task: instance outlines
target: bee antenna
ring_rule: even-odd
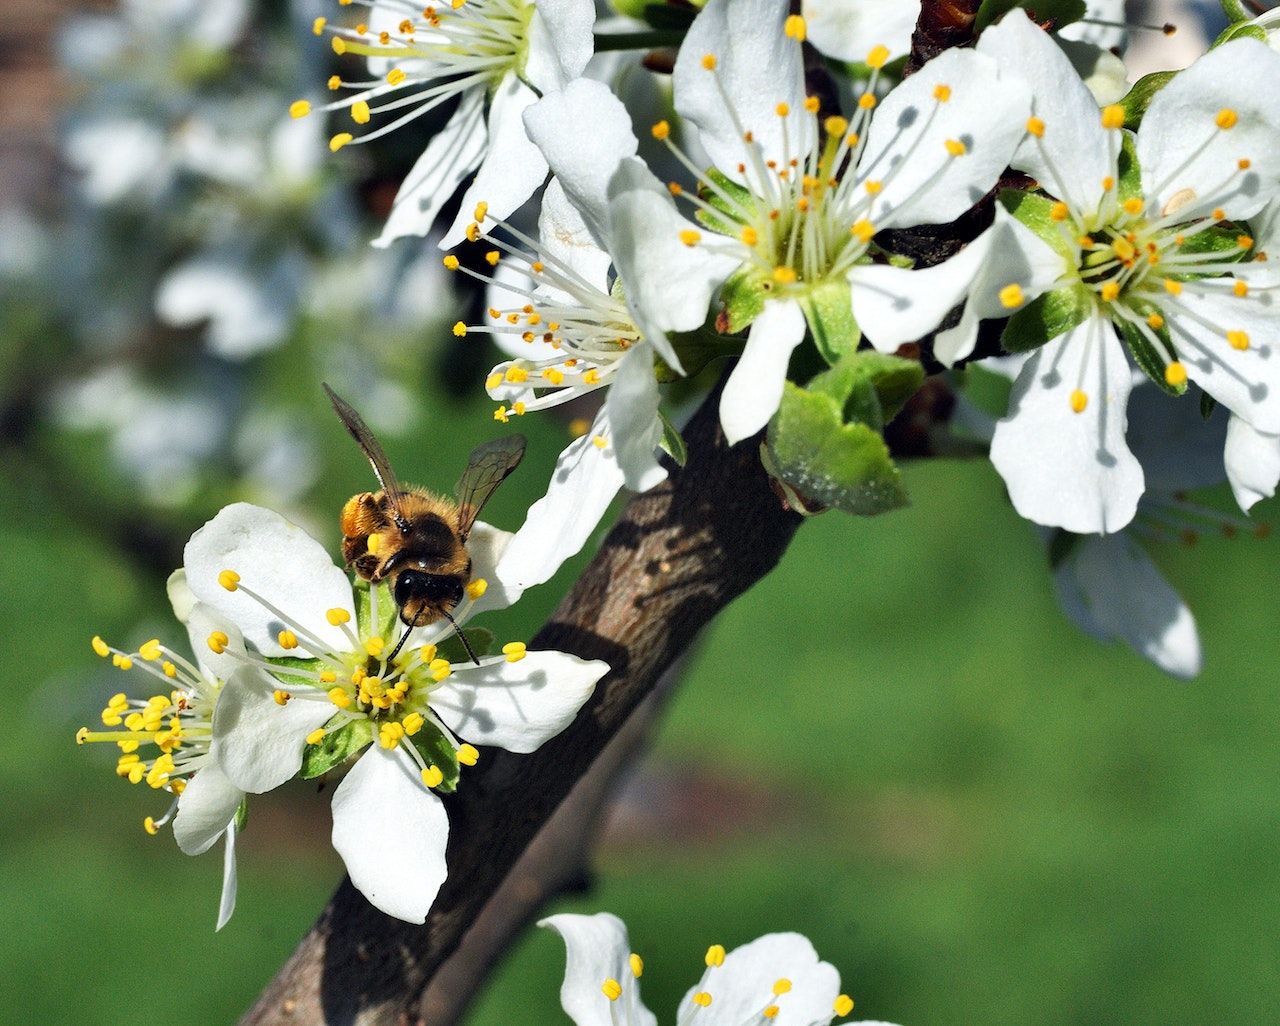
[[[459,628],[457,623],[448,611],[442,610],[443,614],[449,621],[453,627],[456,635],[459,638],[471,659],[478,666],[479,662],[465,635]]]
[[[385,661],[389,664],[393,661],[405,644],[409,635],[417,625],[418,617],[415,617],[414,622],[406,626],[397,643]],[[421,617],[421,610],[418,616]]]

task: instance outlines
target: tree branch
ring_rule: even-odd
[[[419,1002],[437,970],[455,948],[537,833],[664,673],[717,613],[774,567],[801,521],[774,494],[759,459],[757,438],[729,448],[718,425],[719,388],[706,399],[686,430],[690,460],[661,485],[632,499],[589,566],[529,646],[607,660],[612,668],[572,726],[529,756],[487,749],[477,767],[466,773],[456,794],[444,798],[450,815],[449,875],[424,926],[412,926],[378,912],[345,880],[298,948],[241,1021],[242,1026],[296,1026],[300,1023],[371,1026],[423,1022]]]

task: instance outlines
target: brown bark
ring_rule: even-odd
[[[924,0],[912,39],[912,48],[904,69],[904,77],[917,71],[928,61],[947,49],[969,44],[973,37],[973,25],[982,0]]]

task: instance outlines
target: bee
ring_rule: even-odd
[[[348,569],[374,584],[387,581],[406,629],[390,658],[394,657],[412,629],[447,618],[473,660],[477,659],[451,615],[472,576],[472,561],[465,544],[485,503],[522,460],[527,443],[523,435],[513,434],[481,444],[472,453],[455,489],[456,501],[418,488],[406,488],[399,483],[380,444],[357,411],[325,384],[324,388],[338,416],[369,461],[382,490],[357,494],[345,503],[339,520],[343,534],[342,551]]]

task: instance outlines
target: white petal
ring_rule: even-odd
[[[209,849],[223,834],[234,819],[245,792],[234,785],[221,771],[215,761],[206,761],[190,778],[178,802],[178,810],[173,823],[174,835],[180,849],[187,855],[198,855]]]
[[[1104,51],[1115,48],[1123,52],[1128,36],[1125,20],[1125,0],[1087,0],[1085,15],[1086,20],[1078,21],[1066,26],[1061,30],[1060,35],[1067,40],[1084,42]]]
[[[660,395],[654,371],[652,346],[642,343],[632,347],[618,363],[612,385],[607,394],[605,410],[609,425],[609,439],[615,451],[628,488],[636,492],[646,491],[668,476],[655,457],[655,451],[662,439],[662,424],[658,414]]]
[[[1023,137],[1031,103],[1028,85],[1015,74],[1003,74],[995,61],[971,50],[947,50],[892,91],[876,109],[857,171],[859,179],[869,178],[884,183],[867,215],[877,229],[953,221],[985,196],[1006,167]],[[932,95],[939,85],[950,88],[950,99],[942,104]],[[957,141],[964,144],[965,154],[953,158],[946,146]]]
[[[488,136],[484,116],[486,95],[484,87],[475,87],[464,92],[455,111],[446,124],[431,140],[399,188],[386,223],[373,245],[380,248],[403,236],[427,236],[440,210],[461,184],[480,164],[488,147]]]
[[[626,109],[605,84],[589,79],[580,79],[571,83],[561,92],[547,95],[524,111],[524,123],[529,136],[539,147],[553,173],[602,248],[611,248],[608,182],[619,162],[637,152],[637,141]]]
[[[754,320],[742,355],[731,373],[721,397],[720,418],[727,439],[732,445],[762,430],[777,409],[784,389],[787,368],[792,352],[805,336],[806,324],[800,305],[793,300],[770,300],[765,303],[763,312]]]
[[[198,598],[238,624],[246,641],[267,656],[298,655],[281,647],[276,637],[283,628],[300,625],[338,652],[351,647],[343,631],[327,623],[326,610],[342,607],[354,617],[351,585],[344,571],[335,565],[324,548],[300,528],[270,510],[244,503],[227,506],[192,536],[183,554],[189,588]],[[243,584],[296,622],[288,625],[241,590],[229,592],[218,584],[218,575],[227,568],[239,574]]]
[[[867,339],[881,352],[892,353],[903,343],[920,339],[939,324],[950,310],[965,297],[974,278],[984,266],[994,236],[988,230],[947,261],[928,268],[913,270],[882,264],[857,264],[848,272],[854,316]]]
[[[524,127],[522,114],[537,98],[537,94],[514,74],[507,74],[491,98],[488,119],[488,149],[471,184],[464,195],[455,221],[440,243],[441,248],[451,248],[464,240],[468,226],[474,221],[476,206],[482,202],[487,205],[490,216],[501,219],[507,217],[527,200],[546,178],[547,165],[540,150],[529,138]]]
[[[1018,514],[1035,522],[1083,534],[1116,532],[1132,520],[1144,487],[1143,469],[1125,443],[1126,405],[1132,385],[1127,357],[1109,322],[1096,317],[1043,346],[1027,361],[1011,392],[1008,415],[997,424],[991,448],[991,460],[1004,479]],[[1070,404],[1070,394],[1078,387],[1089,397],[1085,411],[1076,414]]]
[[[274,699],[275,690],[282,687],[281,683],[254,666],[242,666],[226,682],[214,706],[211,752],[228,778],[244,791],[262,793],[271,790],[292,778],[300,769],[308,735],[329,720],[336,710],[329,701],[295,698],[281,706]]]
[[[215,931],[220,931],[230,919],[235,909],[238,884],[237,867],[235,853],[235,841],[237,830],[234,820],[226,828],[223,865],[223,881],[220,895],[219,910]]]
[[[677,1021],[687,1022],[694,1012],[693,995],[702,989],[711,995],[711,1004],[697,1011],[698,1026],[732,1026],[755,1021],[761,1009],[772,1004],[778,1008],[778,1015],[770,1021],[778,1026],[805,1026],[829,1022],[834,1015],[834,1003],[840,992],[840,976],[834,966],[820,961],[809,939],[797,933],[777,933],[763,936],[730,952],[720,967],[710,969],[703,979],[686,994],[677,1013]],[[790,991],[776,996],[773,989],[778,980],[790,981]]]
[[[889,49],[891,59],[909,53],[911,37],[922,6],[918,0],[802,0],[801,12],[806,22],[808,39],[821,53],[842,61],[859,62],[865,61],[873,47],[881,44]]]
[[[1280,189],[1280,120],[1276,116],[1274,100],[1280,93],[1280,56],[1258,40],[1237,39],[1208,52],[1156,94],[1145,114],[1137,138],[1137,151],[1145,190],[1161,211],[1174,195],[1191,190],[1197,199],[1178,208],[1189,221],[1220,206],[1230,218],[1247,218],[1261,209]],[[1239,121],[1231,130],[1218,130],[1213,120],[1224,108],[1236,111]],[[1240,160],[1249,160],[1249,170],[1241,175],[1237,166]],[[1234,176],[1229,196],[1219,188]]]
[[[1214,414],[1206,423],[1196,397],[1190,393],[1180,398],[1172,398],[1142,375],[1136,382],[1128,404],[1128,428],[1126,436],[1130,448],[1143,467],[1147,492],[1171,493],[1215,486],[1224,480],[1223,448],[1227,437],[1227,416]]]
[[[593,28],[596,14],[593,0],[538,0],[529,24],[528,45],[524,74],[532,85],[541,93],[562,89],[584,71],[594,51]]]
[[[559,456],[546,494],[530,507],[525,522],[516,533],[497,570],[501,578],[524,587],[531,587],[550,579],[566,559],[578,552],[595,530],[624,481],[624,475],[611,446],[599,447],[593,442],[606,415],[601,411],[592,430],[570,444]]]
[[[1118,638],[1166,672],[1188,679],[1201,672],[1202,654],[1195,621],[1189,609],[1146,554],[1125,533],[1082,538],[1054,572],[1055,589],[1065,610],[1087,633],[1107,641]]]
[[[376,743],[367,750],[335,790],[332,802],[333,825],[332,842],[345,864],[353,884],[379,910],[409,923],[423,923],[447,872],[445,857],[449,822],[440,799],[426,788],[415,765],[405,751],[384,749]]]
[[[568,654],[550,651],[529,651],[521,660],[510,662],[504,657],[483,658],[481,665],[456,665],[452,674],[432,693],[431,707],[455,733],[473,743],[501,747],[517,753],[530,753],[566,727],[592,693],[596,683],[610,668],[599,660],[587,661]]]
[[[609,270],[612,260],[609,254],[597,244],[582,214],[567,195],[560,179],[556,177],[551,180],[543,194],[539,218],[539,237],[544,255],[567,266],[587,284],[607,294],[609,289]],[[567,298],[564,293],[545,287],[539,291]],[[545,342],[549,351],[547,357],[564,355]],[[539,359],[526,353],[518,354],[530,359]],[[534,348],[523,342],[527,349]]]
[[[472,561],[472,579],[484,579],[488,584],[483,595],[468,607],[468,615],[473,616],[481,612],[507,608],[519,599],[526,585],[505,575],[500,567],[508,547],[514,539],[513,533],[496,528],[482,521],[477,521],[467,541],[467,549]]]
[[[1226,470],[1234,495],[1241,508],[1246,511],[1261,499],[1273,496],[1280,478],[1280,434],[1266,434],[1258,431],[1239,417],[1232,416],[1228,424],[1224,454]]]
[[[1103,194],[1103,179],[1116,173],[1107,131],[1102,126],[1097,103],[1065,55],[1049,36],[1019,10],[1014,10],[997,25],[983,32],[976,50],[994,58],[1006,72],[1022,77],[1032,87],[1032,113],[1046,124],[1042,139],[1025,138],[1011,163],[1038,179],[1046,190],[1080,211],[1095,212]]]
[[[577,1026],[656,1026],[656,1018],[639,1000],[639,983],[629,966],[630,946],[625,924],[615,916],[606,913],[592,915],[560,914],[541,920],[538,925],[556,930],[563,938],[566,948],[566,970],[560,993],[562,1007]],[[624,989],[617,1001],[623,1005],[619,1010],[602,992],[601,986],[605,980],[614,980]]]
[[[805,95],[800,45],[784,35],[783,24],[790,10],[786,0],[709,0],[695,19],[679,51],[673,74],[676,111],[699,127],[699,140],[719,171],[741,182],[740,165],[751,161],[742,133],[750,132],[764,159],[784,163],[795,155],[808,153],[814,144],[814,118],[803,110]],[[702,62],[708,53],[716,58],[715,71],[707,71]],[[786,104],[790,113],[783,119],[775,112],[779,104]]]

